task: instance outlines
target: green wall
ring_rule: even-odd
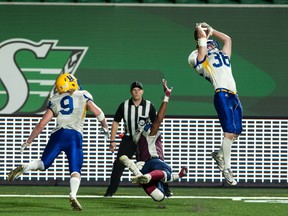
[[[287,68],[286,63],[288,46],[287,35],[288,7],[265,8],[215,7],[152,7],[104,6],[8,5],[0,5],[0,24],[1,28],[0,41],[5,41],[17,38],[38,42],[42,40],[58,40],[58,47],[87,47],[88,49],[75,73],[84,88],[88,90],[93,94],[95,102],[109,115],[113,115],[120,102],[130,97],[129,88],[130,83],[136,80],[143,82],[145,91],[144,96],[151,101],[158,107],[163,95],[161,83],[161,78],[166,78],[174,90],[168,110],[168,115],[187,116],[216,116],[213,105],[213,89],[211,85],[190,68],[187,62],[188,55],[195,47],[193,36],[194,27],[195,23],[205,21],[213,27],[230,35],[233,40],[233,50],[232,59],[233,73],[237,83],[237,87],[244,110],[244,116],[259,117],[286,117],[288,108]],[[52,76],[43,74],[26,73],[27,68],[39,67],[53,69],[62,67],[70,53],[52,53],[45,59],[39,59],[28,50],[21,50],[15,54],[14,59],[20,69],[24,68],[23,76],[28,79],[56,79],[57,73]],[[47,97],[29,94],[24,104],[14,114],[34,113],[40,111],[45,104]],[[5,92],[5,83],[1,78],[0,89],[0,110],[6,106],[10,95]],[[51,91],[52,86],[43,86],[29,83],[29,90],[34,89]],[[2,70],[1,77],[10,71]],[[2,68],[7,62],[1,61]],[[11,75],[12,80],[17,76]]]

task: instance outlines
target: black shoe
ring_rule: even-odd
[[[169,185],[166,183],[164,185],[164,193],[166,197],[170,197],[173,196],[173,193],[170,189]]]
[[[113,196],[113,193],[106,192],[104,195],[104,197],[108,198]]]

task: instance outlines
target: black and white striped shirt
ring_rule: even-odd
[[[156,110],[154,106],[150,101],[142,99],[141,103],[136,107],[133,102],[132,99],[129,99],[120,104],[116,112],[114,117],[114,121],[119,122],[123,119],[124,120],[125,134],[130,136],[130,135],[134,134],[138,127],[138,124],[139,120],[149,118],[152,123],[153,123],[156,118]]]

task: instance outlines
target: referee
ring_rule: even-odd
[[[123,155],[127,155],[131,159],[136,152],[136,145],[133,141],[132,136],[138,128],[138,120],[145,119],[149,118],[153,123],[156,117],[156,110],[154,106],[150,101],[143,99],[143,95],[144,91],[142,82],[136,81],[131,84],[130,88],[131,98],[121,103],[116,111],[112,125],[111,132],[111,139],[109,148],[111,152],[114,152],[116,145],[116,136],[120,122],[123,118],[124,124],[124,136],[123,136],[119,146],[116,160],[114,161],[111,175],[110,179],[110,183],[103,197],[112,197],[117,190],[120,182],[120,179],[125,168],[125,166],[118,159]],[[165,192],[167,197],[172,196],[172,193],[167,184]]]

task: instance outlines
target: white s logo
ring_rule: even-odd
[[[27,82],[22,72],[19,68],[15,62],[15,56],[18,51],[23,50],[28,50],[34,53],[37,58],[44,58],[49,51],[53,43],[49,43],[40,41],[39,43],[35,43],[31,41],[23,39],[14,39],[5,41],[0,44],[0,63],[1,67],[0,74],[0,79],[8,95],[7,102],[5,106],[0,112],[0,114],[10,114],[15,112],[21,108],[29,95],[29,91]]]

